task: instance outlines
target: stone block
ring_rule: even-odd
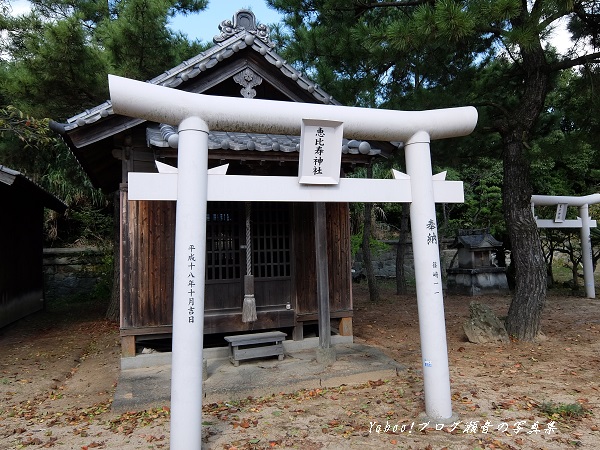
[[[469,341],[473,343],[509,343],[509,337],[504,325],[500,320],[488,306],[475,302],[471,302],[469,306],[470,317],[463,326],[466,335]]]

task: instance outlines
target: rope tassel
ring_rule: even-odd
[[[257,319],[256,307],[255,298],[253,294],[245,294],[243,303],[242,316],[242,322],[247,323],[256,321]]]
[[[256,304],[254,294],[254,278],[252,274],[252,252],[251,229],[251,225],[250,221],[251,215],[251,203],[246,201],[246,264],[247,274],[244,278],[244,296],[242,312],[242,322],[246,323],[257,321]]]

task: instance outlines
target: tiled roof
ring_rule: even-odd
[[[454,246],[458,247],[462,246],[468,249],[487,248],[496,248],[502,246],[502,242],[497,240],[491,235],[487,229],[481,229],[479,230],[459,230],[459,234],[456,239]]]
[[[272,44],[268,38],[268,30],[263,26],[256,26],[255,19],[252,12],[245,10],[241,10],[236,13],[233,21],[224,21],[219,27],[222,33],[214,38],[215,45],[207,50],[152,79],[147,82],[154,84],[174,88],[184,82],[194,78],[245,48],[250,48],[258,53],[268,62],[280,70],[283,75],[294,81],[303,89],[310,93],[319,103],[339,105],[334,99],[316,84],[299,72],[272,50]],[[109,99],[104,103],[74,116],[68,119],[64,127],[65,131],[91,124],[103,118],[113,114],[112,105]],[[247,24],[250,19],[255,22]],[[240,20],[241,16],[247,20]]]
[[[275,151],[288,153],[299,152],[300,142],[300,136],[231,132],[210,131],[208,147],[210,151],[219,149],[241,151],[245,150],[262,152],[269,151]],[[177,148],[177,130],[172,126],[164,125],[148,127],[146,133],[148,144],[157,147]],[[342,139],[342,154],[361,154],[374,156],[381,153],[381,149],[373,149],[368,142],[354,140]]]

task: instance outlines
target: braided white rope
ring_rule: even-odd
[[[246,263],[247,275],[252,275],[252,253],[251,230],[251,202],[245,202],[246,220]]]

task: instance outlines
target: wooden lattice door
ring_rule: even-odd
[[[209,202],[207,206],[206,267],[206,283],[205,310],[234,310],[240,308],[240,302],[243,297],[242,288],[240,281],[243,275],[242,268],[242,252],[241,245],[243,236],[241,227],[244,219],[243,205],[239,203],[227,202]]]
[[[252,207],[253,265],[253,273],[255,277],[255,294],[257,307],[273,308],[291,305],[291,274],[292,270],[291,261],[290,216],[290,205],[286,203],[254,203]]]
[[[244,295],[243,288],[243,277],[246,273],[245,232],[245,205],[240,202],[209,202],[207,210],[206,269],[206,286],[205,311],[232,311],[241,310]],[[252,272],[255,278],[255,295],[257,308],[283,308],[290,304],[291,294],[291,273],[290,208],[288,203],[253,203],[251,207]]]

